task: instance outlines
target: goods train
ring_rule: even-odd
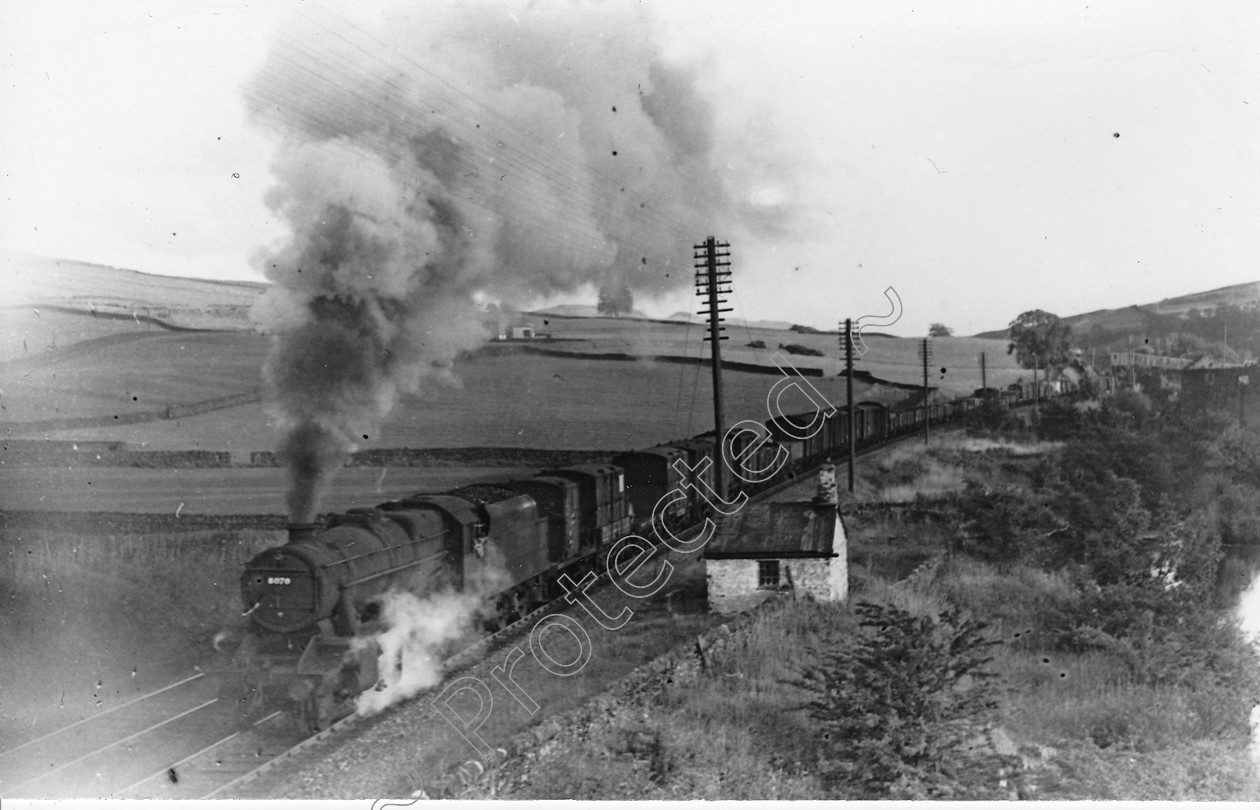
[[[423,595],[448,590],[493,594],[486,599],[494,624],[509,621],[558,596],[558,579],[567,573],[577,582],[589,571],[600,569],[608,547],[631,532],[651,538],[653,509],[672,490],[688,492],[688,498],[672,500],[656,519],[672,531],[701,521],[709,508],[700,487],[712,484],[712,466],[701,469],[703,459],[714,460],[715,440],[711,431],[695,437],[617,455],[604,464],[587,464],[545,471],[530,478],[461,487],[444,493],[420,494],[327,517],[323,524],[290,525],[288,543],[261,552],[246,565],[240,583],[251,630],[237,649],[223,689],[250,717],[265,707],[288,709],[313,731],[352,711],[358,694],[382,684],[375,632],[381,629],[381,596],[392,587]],[[922,428],[924,417],[939,425],[980,406],[979,396],[923,406],[890,409],[874,401],[835,410],[808,439],[796,438],[822,414],[810,413],[776,417],[766,422],[764,441],[750,431],[734,435],[730,451],[746,470],[769,470],[786,455],[776,472],[754,485],[737,480],[731,490],[753,494],[847,450],[849,429],[862,450]],[[1006,404],[1020,404],[1023,391],[1002,393]],[[694,472],[686,474],[675,462],[681,460]]]

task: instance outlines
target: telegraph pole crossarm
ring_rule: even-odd
[[[931,346],[928,338],[924,338],[920,350],[922,363],[923,383],[924,440],[926,445],[929,440],[929,428],[930,414],[929,403],[928,368],[931,357]]]

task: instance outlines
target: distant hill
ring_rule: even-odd
[[[595,305],[579,304],[560,304],[533,311],[525,314],[537,316],[555,315],[560,317],[583,318],[606,318],[611,317],[600,313]],[[707,323],[707,316],[683,312],[677,312],[664,318],[655,318],[637,309],[621,315],[620,319],[627,319],[669,323],[683,323],[702,324]],[[729,317],[724,321],[728,325],[776,330],[787,330],[792,326],[792,322],[762,320],[754,321]]]
[[[750,320],[739,318],[729,318],[725,318],[725,323],[736,326],[776,330],[789,330],[793,324],[787,321],[757,320]],[[707,316],[684,312],[677,312],[664,319],[669,321],[688,322],[695,324],[703,324],[708,322]]]
[[[1195,309],[1201,312],[1212,310],[1222,304],[1243,307],[1260,302],[1260,282],[1251,282],[1161,300],[1157,302],[1114,309],[1104,309],[1071,316],[1063,316],[1063,320],[1070,324],[1075,335],[1085,335],[1098,330],[1113,334],[1131,333],[1140,334],[1148,329],[1153,317],[1182,318]],[[978,333],[976,337],[1003,339],[1007,337],[1007,329]]]
[[[0,272],[5,294],[0,306],[27,310],[38,307],[53,308],[96,316],[118,316],[150,320],[179,328],[222,329],[249,329],[248,312],[267,285],[261,283],[220,281],[155,275],[105,265],[12,253],[0,253]]]
[[[598,318],[610,317],[599,312],[596,305],[576,304],[561,304],[530,312],[534,315],[554,315],[564,317],[575,317]],[[623,313],[620,317],[643,319],[651,319],[648,315],[638,310],[633,310],[628,313]]]
[[[218,281],[154,275],[104,265],[5,252],[0,255],[0,362],[37,356],[87,341],[116,340],[119,336],[177,330],[205,330],[219,332],[246,332],[254,329],[249,317],[250,310],[267,285],[259,283]]]

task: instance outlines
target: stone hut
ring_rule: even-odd
[[[704,556],[710,609],[717,613],[733,613],[749,609],[777,594],[788,593],[797,598],[808,596],[821,601],[839,601],[847,599],[848,583],[846,530],[837,506],[834,466],[825,465],[819,474],[819,495],[809,501],[750,504],[723,521],[718,532],[705,548]]]

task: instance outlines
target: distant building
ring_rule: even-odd
[[[1187,358],[1166,356],[1131,351],[1109,352],[1109,362],[1113,369],[1118,367],[1153,368],[1172,370],[1182,369],[1190,365],[1191,361]]]
[[[535,332],[532,324],[512,326],[510,333],[511,340],[532,340],[535,336]]]
[[[1203,354],[1191,361],[1186,367],[1188,369],[1232,369],[1243,368],[1242,364],[1224,361],[1215,359],[1209,355]]]
[[[748,504],[736,514],[724,520],[717,534],[706,547],[704,555],[710,610],[719,613],[733,613],[749,609],[778,594],[789,593],[796,597],[808,596],[819,601],[844,601],[848,596],[847,537],[843,520],[837,509],[835,471],[831,465],[825,465],[819,474],[819,496],[812,501],[781,503]]]

